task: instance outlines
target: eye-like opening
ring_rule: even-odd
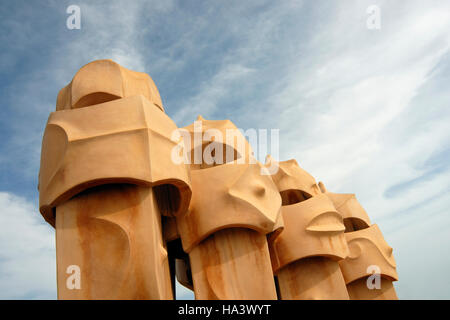
[[[75,103],[72,108],[80,108],[94,105],[107,102],[118,99],[122,98],[121,97],[111,94],[103,92],[95,92],[84,96]]]
[[[217,142],[207,142],[202,145],[192,149],[187,155],[190,161],[192,170],[205,169],[212,167],[221,165],[238,160],[242,157],[240,153],[235,149],[229,145]],[[197,152],[197,159],[195,159],[195,152]],[[220,154],[220,149],[222,150],[222,154]]]
[[[348,218],[344,218],[343,220],[345,228],[345,233],[362,230],[367,228],[370,226],[363,220],[355,217],[352,217]]]
[[[304,191],[296,189],[288,189],[290,190],[285,190],[280,192],[280,195],[282,199],[282,206],[292,205],[306,200],[312,197],[313,196]]]

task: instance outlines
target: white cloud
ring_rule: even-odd
[[[198,115],[202,115],[206,119],[212,119],[211,116],[218,112],[217,104],[228,95],[232,95],[233,82],[240,81],[253,71],[249,68],[238,64],[230,64],[225,67],[226,68],[220,69],[219,73],[215,74],[213,78],[199,88],[199,92],[194,96],[187,99],[186,103],[182,105],[179,111],[173,116],[174,122],[181,123],[189,119],[191,123],[196,119]]]
[[[401,219],[392,219],[379,227],[384,227],[385,238],[394,249],[394,254],[397,264],[397,269],[400,279],[396,286],[399,297],[403,299],[449,299],[450,293],[450,279],[447,274],[450,266],[450,244],[448,232],[450,225],[450,215],[448,215],[448,209],[450,205],[450,197],[448,192],[439,198],[435,197],[419,208],[412,208],[403,214]]]
[[[36,207],[22,198],[6,192],[0,192],[0,206],[2,210],[0,221],[1,230],[0,235],[0,299],[56,299],[56,280],[55,241],[53,229],[45,224]]]

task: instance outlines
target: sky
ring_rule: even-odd
[[[279,160],[296,159],[301,166],[334,192],[355,194],[394,251],[399,279],[395,284],[399,299],[450,299],[450,231],[450,130],[450,0],[415,0],[381,1],[377,0],[219,1],[19,1],[1,1],[0,17],[0,299],[56,299],[55,231],[39,215],[37,183],[42,136],[49,113],[54,111],[58,91],[70,82],[77,70],[85,64],[96,59],[111,59],[132,70],[149,73],[157,85],[167,114],[181,127],[191,124],[200,113],[206,119],[230,119],[241,129],[279,129]],[[67,29],[68,5],[79,5],[81,12],[81,29]],[[372,16],[366,10],[373,5],[380,9],[380,29],[368,29],[367,20]],[[189,291],[178,286],[177,293],[180,298],[193,298]]]

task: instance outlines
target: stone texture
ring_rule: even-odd
[[[180,141],[172,140],[172,132],[178,128],[165,113],[156,87],[148,75],[128,70],[109,60],[93,61],[79,70],[70,84],[59,92],[56,111],[50,115],[43,138],[39,178],[40,210],[43,216],[56,230],[58,299],[172,299],[173,295],[165,240],[162,233],[161,215],[174,216],[186,212],[191,198],[191,190],[188,166],[170,161],[171,151]],[[68,267],[76,265],[80,269],[81,289],[72,289],[66,285]]]
[[[194,292],[196,299],[281,299],[286,300],[311,299],[397,299],[393,282],[398,280],[394,258],[377,225],[373,224],[354,194],[328,193],[323,183],[319,183],[294,160],[277,162],[269,156],[264,166],[256,160],[250,143],[230,120],[207,120],[199,116],[195,123],[180,129],[166,114],[156,85],[147,74],[127,69],[110,60],[98,60],[83,66],[58,94],[55,111],[50,114],[43,137],[39,178],[39,209],[44,219],[54,227],[56,234],[58,299],[175,299],[175,280]],[[373,277],[367,267],[378,266],[381,288],[370,290],[368,284]],[[79,269],[79,288],[70,284]],[[174,155],[180,156],[189,162],[175,161]]]
[[[314,178],[299,166],[295,159],[276,163],[279,168],[273,179],[277,185],[283,200],[282,215],[284,222],[284,229],[276,236],[269,238],[269,244],[274,274],[277,276],[280,298],[288,300],[295,299],[349,299],[343,276],[339,267],[338,261],[346,258],[348,254],[348,249],[344,234],[345,229],[342,217],[336,210],[333,204],[327,196],[321,192]],[[274,160],[268,157],[266,163],[267,167],[274,165]]]

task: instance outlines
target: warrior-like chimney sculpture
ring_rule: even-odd
[[[43,137],[39,181],[39,209],[45,220],[55,228],[58,299],[175,299],[175,280],[194,292],[196,299],[284,299],[398,299],[392,282],[398,279],[392,249],[385,242],[377,225],[372,225],[365,211],[352,194],[337,194],[329,192],[293,160],[278,162],[269,157],[264,166],[255,159],[250,144],[230,120],[206,120],[200,117],[190,126],[180,129],[166,114],[158,91],[152,79],[147,74],[129,70],[110,60],[98,60],[83,66],[58,95],[55,112],[50,114]],[[183,161],[175,161],[174,154],[182,154]]]

